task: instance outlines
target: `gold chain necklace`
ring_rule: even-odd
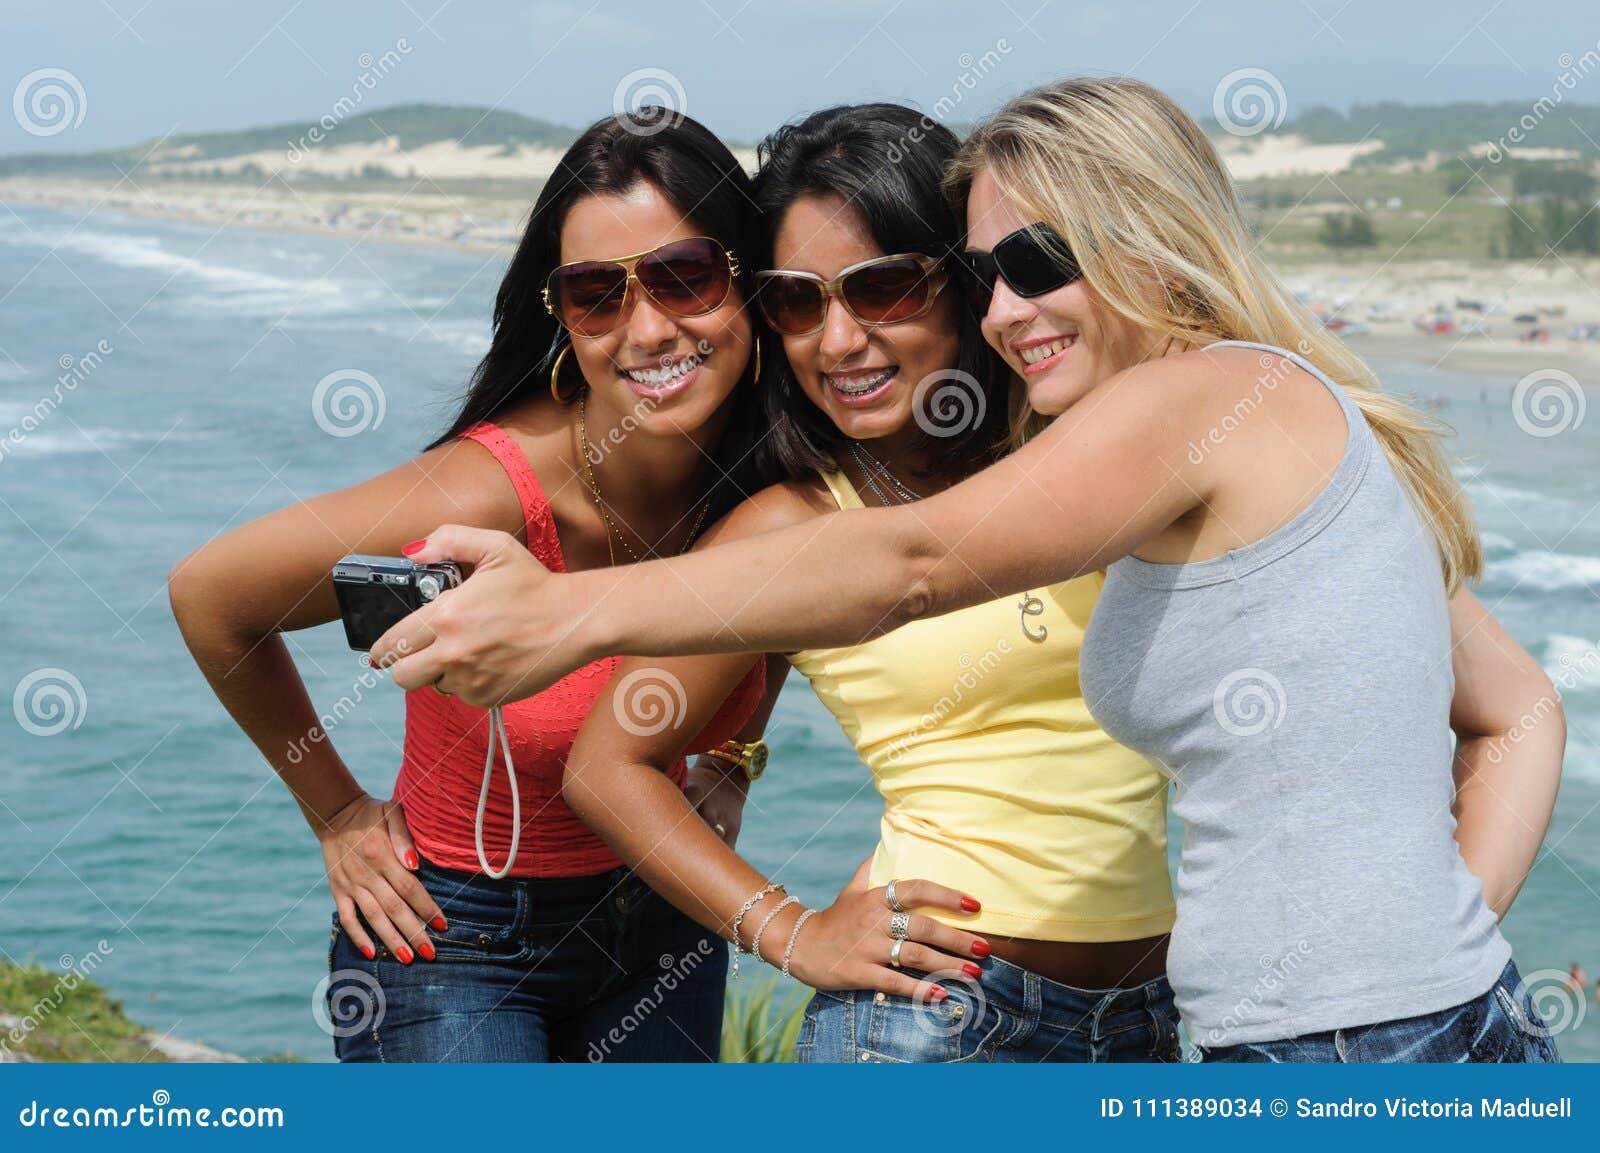
[[[619,540],[633,563],[639,563],[641,558],[616,528],[602,496],[592,466],[586,432],[586,394],[579,399],[579,420],[580,450],[586,484],[594,500],[606,530],[609,558],[612,566],[617,565],[613,540]],[[702,504],[680,553],[687,552],[697,537],[709,509],[710,501],[709,496]]]

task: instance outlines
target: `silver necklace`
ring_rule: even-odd
[[[907,504],[916,502],[921,497],[898,479],[888,466],[864,450],[859,442],[851,441],[851,451],[867,482],[869,488],[885,506],[897,503]],[[879,477],[885,480],[898,499],[890,500],[879,483]]]

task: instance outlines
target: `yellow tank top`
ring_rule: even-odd
[[[1043,940],[1094,942],[1133,940],[1170,931],[1175,913],[1166,860],[1166,780],[1150,762],[1114,741],[1095,724],[1082,698],[1077,672],[1081,641],[1104,578],[1097,573],[1033,591],[1030,601],[1016,595],[912,624],[855,647],[797,652],[789,657],[834,716],[871,772],[886,805],[870,883],[918,876],[974,895],[983,905],[977,917],[933,914],[974,931]],[[821,474],[841,509],[864,507],[850,481],[838,472]]]

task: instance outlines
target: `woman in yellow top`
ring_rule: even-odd
[[[1078,649],[1103,579],[1098,573],[910,625],[859,646],[770,657],[769,678],[783,676],[786,661],[804,673],[870,768],[886,803],[878,849],[831,908],[820,910],[808,929],[762,935],[790,898],[731,851],[748,782],[763,750],[724,749],[722,778],[700,774],[685,799],[662,772],[758,657],[723,655],[623,663],[578,736],[567,765],[565,799],[661,894],[707,926],[821,991],[808,1009],[796,1056],[813,1061],[1175,1060],[1176,1018],[1163,968],[1173,908],[1166,863],[1165,784],[1152,764],[1111,740],[1090,717],[1077,682]],[[959,247],[960,228],[939,187],[957,141],[899,105],[829,109],[778,131],[765,143],[756,194],[773,231],[758,298],[770,326],[781,335],[787,363],[769,365],[770,450],[793,479],[754,495],[705,536],[707,545],[802,522],[842,508],[909,503],[958,481],[1027,435],[1030,414],[1008,412],[1008,376],[982,340],[939,258]],[[882,933],[885,903],[894,911],[890,937]],[[750,573],[751,596],[760,596],[761,573]]]

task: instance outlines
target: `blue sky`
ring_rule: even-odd
[[[1600,10],[1592,0],[1461,0],[1451,4],[1376,0],[1123,0],[1113,3],[1025,0],[787,0],[681,0],[520,3],[480,0],[4,0],[0,93],[14,96],[23,79],[44,69],[64,69],[81,85],[81,123],[44,137],[24,132],[16,115],[0,117],[0,152],[87,150],[134,143],[166,133],[230,129],[318,118],[357,83],[363,59],[408,46],[364,100],[368,108],[417,101],[495,106],[578,126],[610,111],[620,81],[637,70],[671,73],[687,112],[725,135],[750,140],[798,112],[843,101],[890,99],[927,107],[959,90],[958,120],[974,119],[1025,87],[1072,73],[1130,73],[1163,87],[1196,113],[1208,113],[1219,79],[1239,69],[1266,69],[1282,83],[1290,114],[1306,105],[1392,98],[1416,102],[1532,98],[1548,91],[1567,61],[1600,49]],[[1567,99],[1600,104],[1600,70],[1596,70]],[[987,54],[991,64],[979,79],[970,75]]]

